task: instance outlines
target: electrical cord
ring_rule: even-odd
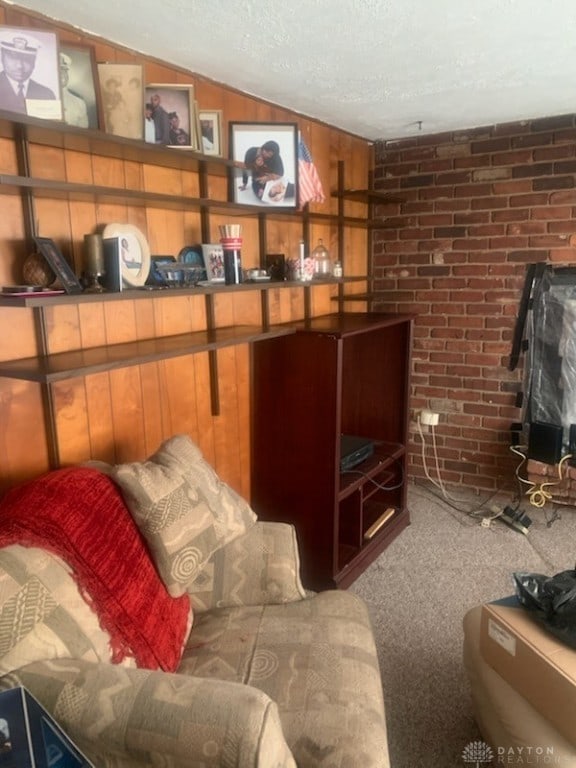
[[[421,441],[421,452],[424,471],[427,478],[431,483],[441,491],[444,498],[448,500],[458,501],[448,493],[441,478],[439,466],[439,461],[435,436],[435,430],[433,424],[431,427],[432,441],[436,472],[438,479],[437,481],[431,477],[428,467],[425,452],[426,444],[421,423],[420,416],[418,416],[417,423],[419,433]]]
[[[459,499],[448,492],[441,478],[436,440],[434,426],[430,424],[432,437],[432,445],[434,456],[436,473],[438,477],[438,482],[431,475],[427,463],[425,451],[426,443],[421,424],[420,417],[417,422],[421,443],[421,447],[422,461],[425,474],[428,480],[437,488],[441,491],[443,498],[447,504],[457,511],[472,516],[478,516],[487,517],[483,508],[486,504],[494,498],[503,489],[498,489],[491,494],[472,510],[460,508],[457,504],[466,503],[466,499]],[[488,519],[494,519],[503,513],[500,511]],[[435,495],[431,488],[430,492]]]
[[[527,454],[522,451],[522,446],[510,446],[511,451],[523,459],[516,468],[515,475],[520,484],[525,484],[530,486],[524,493],[528,498],[531,505],[537,508],[543,508],[548,501],[557,504],[565,503],[554,499],[553,494],[545,489],[561,484],[564,479],[562,472],[565,462],[572,458],[573,454],[565,454],[557,465],[558,479],[553,481],[537,483],[520,476],[520,469],[527,460]]]
[[[400,472],[401,478],[397,485],[390,486],[378,483],[374,478],[370,477],[366,473],[361,470],[346,470],[341,474],[356,474],[361,476],[374,485],[379,489],[387,491],[396,490],[400,488],[404,485],[404,476],[403,469],[401,464],[397,462],[398,468]]]

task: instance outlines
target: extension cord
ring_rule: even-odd
[[[514,512],[510,507],[506,507],[498,518],[514,529],[527,536],[529,527],[532,523],[532,520],[524,512]]]

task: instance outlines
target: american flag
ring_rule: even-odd
[[[300,208],[309,202],[325,202],[325,197],[321,181],[309,150],[302,138],[300,138],[298,149],[298,160],[299,200]]]

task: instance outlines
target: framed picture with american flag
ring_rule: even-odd
[[[263,207],[271,207],[298,208],[298,126],[294,123],[265,123],[231,122],[229,128],[229,150],[233,165],[231,175],[231,185],[230,198],[232,202]]]

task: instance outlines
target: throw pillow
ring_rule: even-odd
[[[128,507],[148,544],[159,572],[170,594],[175,597],[183,595],[196,578],[200,570],[214,552],[243,534],[256,522],[256,516],[246,501],[219,478],[214,470],[205,460],[200,450],[187,435],[177,435],[164,442],[156,453],[146,461],[121,465],[114,468],[113,475],[123,492]]]
[[[80,594],[77,585],[64,561],[40,548],[11,545],[0,550],[0,659],[0,677],[32,662],[61,658],[71,658],[97,662],[111,662],[110,636],[100,628],[98,618]],[[127,660],[132,666],[134,660]]]
[[[71,568],[79,589],[97,614],[102,628],[110,634],[113,661],[118,663],[132,656],[139,667],[172,671],[177,669],[190,624],[190,604],[187,596],[175,599],[168,594],[154,567],[145,544],[114,481],[103,473],[87,468],[77,467],[56,470],[7,492],[0,503],[0,547],[16,543],[44,548],[62,558]]]

